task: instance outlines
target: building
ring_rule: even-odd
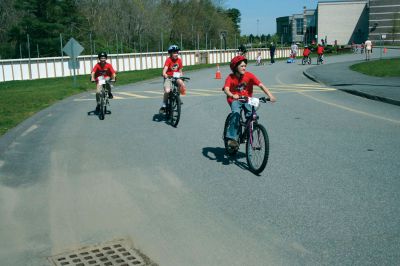
[[[370,38],[373,42],[378,44],[382,43],[387,44],[400,44],[400,0],[369,0],[369,34]]]
[[[345,45],[353,43],[362,43],[368,38],[368,0],[355,0],[351,1],[319,1],[317,9],[317,22],[318,40],[324,39],[326,43],[332,45],[336,43],[339,45]]]
[[[276,19],[277,31],[277,35],[279,36],[281,44],[288,44],[292,42],[292,31],[291,18],[290,16],[287,16],[283,17],[279,17]]]
[[[316,30],[316,9],[308,9],[304,8],[303,14],[295,14],[291,16],[280,17],[276,19],[277,27],[277,34],[280,38],[280,42],[284,44],[289,44],[293,42],[307,43],[311,43],[314,38],[315,40]]]

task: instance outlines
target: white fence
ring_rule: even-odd
[[[0,72],[0,82],[18,80],[25,80],[47,78],[72,76],[74,74],[73,69],[69,69],[69,57],[49,57],[47,58],[15,59],[5,60],[0,60],[1,67]],[[156,52],[154,53],[109,54],[109,62],[115,67],[117,72],[127,71],[142,70],[156,68],[162,68],[168,53]],[[208,50],[182,51],[180,54],[184,66],[200,64],[208,64],[227,63],[237,54],[237,50],[234,49],[230,50]],[[93,67],[97,62],[97,56],[78,56],[79,69],[76,69],[76,75],[90,74]],[[255,60],[260,51],[263,61],[270,58],[269,49],[264,48],[262,49],[250,49],[247,54],[248,60]],[[290,51],[287,47],[282,49],[276,49],[275,58],[286,58],[290,56]]]

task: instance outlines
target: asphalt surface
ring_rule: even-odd
[[[349,69],[350,66],[357,63],[361,63],[359,58],[357,61],[343,62],[331,64],[326,64],[304,70],[304,74],[311,79],[322,84],[329,86],[331,86],[343,91],[374,100],[385,102],[391,104],[400,105],[400,77],[375,77],[366,75]],[[374,49],[377,51],[372,55],[372,60],[381,58],[379,49]],[[400,49],[393,49],[388,51],[390,51],[390,55],[396,56],[394,55],[400,56]]]
[[[303,75],[303,71],[314,67],[280,61],[273,65],[256,66],[249,64],[248,71],[255,73],[272,91],[279,101],[261,106],[258,113],[269,134],[271,149],[267,167],[259,177],[248,172],[243,146],[236,158],[229,158],[223,153],[222,128],[229,109],[221,89],[223,81],[214,79],[215,69],[187,72],[190,78],[178,128],[171,127],[157,114],[161,100],[162,83],[160,79],[116,87],[110,109],[111,113],[102,122],[91,112],[95,106],[94,93],[86,93],[66,99],[41,112],[0,138],[0,265],[48,265],[48,257],[85,246],[122,238],[131,240],[134,246],[160,265],[397,265],[400,260],[400,170],[400,110],[398,106],[347,94],[333,87],[313,82]],[[361,60],[358,54],[325,58],[327,64]],[[227,77],[228,67],[221,67],[222,76]]]

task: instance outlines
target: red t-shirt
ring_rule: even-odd
[[[113,68],[111,64],[107,63],[102,67],[100,63],[97,63],[94,67],[92,71],[93,72],[95,72],[95,79],[97,82],[97,78],[100,76],[109,77],[111,78],[112,74],[115,74],[116,72]]]
[[[317,52],[319,55],[323,54],[324,51],[324,47],[322,46],[318,46],[317,48]]]
[[[179,72],[183,67],[182,60],[179,58],[178,58],[175,60],[174,60],[170,57],[168,57],[165,62],[164,67],[166,67],[167,65],[168,68],[166,72],[167,75],[172,77],[174,72]]]
[[[303,53],[303,57],[304,55],[305,57],[310,55],[311,51],[311,50],[307,48],[308,49],[304,49]]]
[[[261,83],[255,75],[249,72],[244,72],[246,73],[242,76],[240,80],[239,79],[236,75],[232,73],[226,78],[224,88],[229,87],[229,91],[233,94],[237,94],[241,96],[245,96],[252,97],[253,93],[253,85],[259,86]],[[227,97],[227,100],[230,105],[234,100],[232,97]]]

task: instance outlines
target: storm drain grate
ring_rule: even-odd
[[[50,262],[57,266],[109,266],[113,265],[122,266],[138,266],[157,265],[150,261],[147,257],[140,252],[132,248],[127,240],[118,240],[114,241],[92,246],[83,247],[76,250],[67,252],[49,257]]]

